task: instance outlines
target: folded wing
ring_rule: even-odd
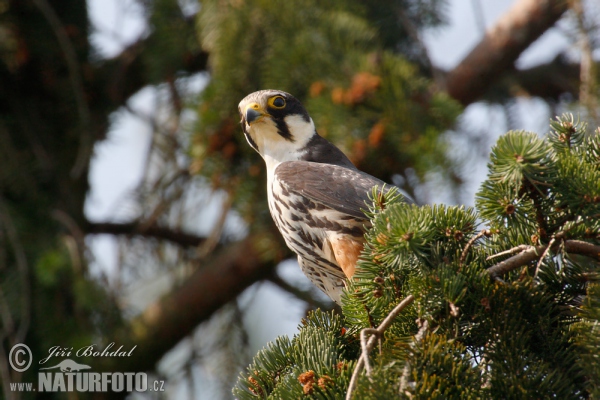
[[[283,188],[297,195],[305,197],[326,207],[360,219],[367,219],[362,210],[366,209],[369,201],[369,195],[375,185],[381,189],[386,183],[361,171],[333,165],[302,161],[290,161],[281,163],[275,170],[275,174]]]

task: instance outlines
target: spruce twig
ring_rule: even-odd
[[[423,320],[418,332],[410,346],[413,350],[416,347],[417,343],[421,342],[424,338],[427,331],[429,327],[429,323],[427,320]],[[399,391],[402,395],[408,385],[408,377],[410,373],[410,367],[407,361],[403,370],[403,373],[400,380],[400,387]]]
[[[539,270],[544,259],[554,244],[556,240],[556,237],[553,237],[539,259],[536,268],[534,275],[534,278],[536,278],[538,274]]]
[[[490,256],[485,259],[488,261],[492,259],[506,255],[510,255],[519,253],[530,248],[532,246],[526,245],[520,245],[510,249]]]
[[[569,232],[571,230],[586,222],[592,221],[596,219],[600,218],[600,214],[595,214],[593,215],[584,217],[578,216],[578,219],[574,221],[574,223],[567,228],[562,230],[563,233]]]
[[[71,178],[78,179],[84,171],[88,161],[92,152],[93,142],[91,126],[91,112],[86,97],[85,86],[83,80],[83,74],[73,42],[67,33],[67,29],[59,17],[56,11],[47,0],[35,0],[33,2],[40,11],[53,30],[64,56],[68,72],[70,82],[75,100],[80,121],[80,131],[79,129],[80,142],[79,147],[74,165],[71,170]]]
[[[541,182],[534,182],[529,179],[523,183],[523,187],[528,196],[533,202],[535,212],[536,220],[539,230],[540,238],[545,239],[547,238],[549,231],[548,225],[546,220],[545,215],[541,201],[545,194],[537,187]]]
[[[541,253],[545,258],[545,252],[556,244],[553,240],[549,245],[531,246],[521,245],[515,248],[510,251],[517,249],[522,250],[519,254],[502,261],[487,269],[488,273],[492,279],[497,280],[500,276],[529,263],[537,259]],[[600,245],[596,245],[591,243],[577,240],[566,240],[564,243],[565,252],[574,254],[578,254],[593,258],[600,262]]]
[[[364,366],[369,363],[368,359],[368,355],[372,350],[378,338],[380,338],[400,312],[414,301],[414,295],[409,295],[392,310],[376,329],[368,328],[363,329],[364,333],[361,330],[361,341],[362,353],[353,372],[346,396],[346,400],[351,400],[353,391],[356,387],[358,381],[358,377]],[[371,334],[372,336],[368,340],[363,340],[364,334]]]
[[[265,279],[274,284],[280,289],[305,302],[312,307],[318,308],[322,310],[330,310],[338,308],[338,313],[341,313],[338,306],[334,303],[330,301],[323,301],[316,295],[316,291],[312,289],[303,289],[295,286],[289,283],[284,279],[275,271]]]
[[[517,254],[503,261],[502,261],[487,269],[488,273],[493,280],[497,280],[501,276],[509,272],[538,258],[540,253],[544,252],[546,250],[546,246],[531,246],[521,245],[520,247],[524,246],[527,247]]]
[[[484,236],[488,236],[488,238],[491,234],[491,231],[487,229],[483,229],[485,230],[480,231],[477,235],[470,239],[465,246],[459,260],[459,265],[462,265],[464,262],[468,253],[469,248],[474,244],[474,242],[478,240]]]
[[[595,245],[588,242],[577,240],[569,240],[565,242],[565,250],[567,253],[571,253],[583,255],[589,257],[594,258],[598,261],[600,261],[600,245]]]
[[[364,361],[367,376],[370,376],[372,372],[372,368],[370,364],[369,357],[368,355],[370,351],[366,336],[367,334],[372,335],[380,339],[378,336],[379,332],[375,329],[371,328],[366,328],[360,331],[360,336],[362,353],[362,357]]]

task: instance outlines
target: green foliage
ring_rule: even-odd
[[[308,394],[316,398],[344,398],[350,374],[361,356],[359,335],[362,329],[378,327],[394,307],[410,294],[416,299],[394,319],[383,335],[380,347],[370,354],[371,375],[361,374],[352,398],[383,399],[401,397],[425,399],[536,398],[593,398],[599,395],[600,360],[600,288],[598,270],[600,241],[599,206],[600,164],[597,157],[600,133],[587,133],[584,126],[565,116],[552,123],[554,131],[546,139],[528,132],[510,132],[500,138],[492,151],[488,177],[477,196],[477,210],[438,205],[419,207],[403,203],[393,189],[383,194],[374,190],[372,204],[367,211],[372,223],[357,270],[343,298],[343,316],[328,316],[317,311],[292,340],[281,339],[259,354],[234,391],[237,395],[262,376],[261,395],[273,398],[300,398],[304,392],[297,378],[308,369],[333,379],[327,391],[316,389]],[[514,267],[499,280],[492,280],[487,268],[497,268],[499,263],[515,263]],[[334,367],[342,359],[350,371],[336,372]],[[535,255],[523,261],[519,258],[531,250],[538,245]],[[274,359],[269,363],[277,368],[263,368],[266,353]],[[579,251],[571,245],[583,243],[590,251]],[[348,330],[344,336],[339,334],[342,324]],[[247,397],[255,397],[252,391],[245,390]]]
[[[165,78],[174,79],[185,58],[190,56],[190,52],[195,51],[200,47],[195,37],[194,21],[186,21],[177,2],[170,0],[154,0],[148,3],[149,23],[152,34],[145,44],[150,50],[142,54],[148,81],[156,84],[161,83]]]
[[[547,177],[546,172],[546,164],[545,159],[548,149],[548,144],[536,134],[531,132],[515,131],[510,131],[499,139],[497,144],[492,150],[490,168],[490,180],[504,182],[518,182],[524,180],[537,184],[541,184],[545,182]]]
[[[338,398],[342,396],[349,382],[349,375],[354,364],[346,358],[348,353],[352,353],[349,335],[345,334],[341,318],[333,314],[326,314],[318,310],[309,315],[302,323],[299,334],[291,340],[286,337],[280,337],[257,354],[246,372],[242,374],[233,392],[238,399],[249,399],[259,397],[276,399],[299,398],[309,392],[316,398]]]
[[[33,282],[32,289],[38,301],[34,303],[32,319],[37,323],[44,327],[35,331],[36,343],[39,347],[40,351],[36,353],[38,357],[47,353],[49,349],[59,343],[69,343],[75,348],[86,346],[97,341],[96,336],[104,337],[122,324],[122,318],[119,310],[111,299],[103,286],[98,282],[88,278],[88,274],[81,271],[71,258],[65,243],[58,242],[56,246],[40,256],[33,270]],[[5,288],[5,292],[10,293],[16,291],[20,294],[23,287],[19,286]]]
[[[429,333],[411,354],[408,360],[412,365],[411,380],[419,384],[403,393],[409,397],[419,399],[461,399],[484,398],[489,397],[489,392],[482,384],[482,370],[478,368],[464,345],[459,341],[454,340],[450,337]]]
[[[600,397],[600,360],[598,356],[598,351],[600,348],[600,325],[598,322],[600,319],[600,286],[597,282],[588,286],[587,295],[581,307],[581,319],[572,325],[572,329],[574,332],[575,344],[578,348],[579,356],[575,361],[579,367],[587,372],[587,378],[585,384],[587,392],[590,393],[590,398],[596,398]]]

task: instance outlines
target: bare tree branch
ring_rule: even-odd
[[[85,93],[81,70],[77,55],[74,47],[70,39],[66,33],[63,24],[54,9],[47,0],[33,0],[34,3],[42,13],[54,32],[65,58],[65,63],[69,70],[69,76],[80,119],[80,143],[78,152],[75,163],[71,171],[72,177],[76,179],[83,173],[89,161],[93,145],[90,129],[90,110],[85,99]]]
[[[541,64],[531,68],[507,71],[503,78],[494,84],[490,89],[495,95],[499,94],[505,98],[510,96],[521,95],[534,96],[549,100],[557,101],[566,95],[570,95],[574,99],[579,98],[580,75],[580,64],[566,61],[562,55],[559,55],[549,63]]]
[[[416,323],[420,324],[419,330],[412,340],[410,344],[410,348],[414,350],[423,340],[428,332],[429,328],[429,321],[425,319],[418,319]],[[400,389],[398,393],[407,394],[409,398],[411,394],[405,393],[407,388],[409,385],[410,365],[407,360],[403,369],[403,373],[400,380]]]
[[[97,83],[102,86],[97,89],[108,97],[113,104],[109,104],[109,108],[113,109],[124,104],[130,96],[149,84],[158,83],[149,81],[146,71],[146,66],[144,60],[144,53],[148,47],[148,42],[153,39],[151,35],[150,37],[137,41],[123,50],[118,56],[103,62],[96,68],[95,73]],[[201,50],[195,50],[182,55],[179,65],[173,65],[173,71],[185,71],[189,73],[193,73],[207,70],[208,54]],[[169,76],[165,76],[163,80],[173,79]]]
[[[127,348],[136,347],[130,358],[117,360],[114,364],[99,366],[104,369],[141,371],[153,369],[162,356],[188,335],[202,322],[210,318],[213,313],[225,304],[233,300],[244,290],[255,282],[271,275],[276,263],[272,261],[265,261],[254,245],[253,238],[248,238],[240,242],[230,245],[192,274],[184,284],[150,306],[138,317],[133,320],[128,328],[115,339]]]
[[[485,100],[491,102],[504,102],[517,96],[538,97],[543,99],[556,102],[567,96],[575,100],[579,98],[581,81],[580,76],[581,65],[577,62],[570,62],[564,55],[559,54],[551,61],[528,68],[521,69],[509,68],[487,83],[484,91],[479,98],[474,98],[469,101]],[[441,77],[441,81],[447,81],[452,71],[436,70]],[[600,66],[596,62],[594,68],[595,73],[594,80],[600,80]],[[453,92],[448,94],[453,96]]]
[[[316,298],[313,290],[305,290],[292,285],[286,281],[279,275],[279,274],[275,273],[266,278],[268,281],[274,284],[281,289],[291,294],[297,298],[304,301],[308,304],[316,307],[326,311],[331,310],[335,308],[340,308],[335,303],[322,301]]]
[[[531,246],[515,255],[487,269],[488,273],[492,279],[496,279],[505,274],[515,269],[528,264],[538,259],[546,254],[546,251],[550,245],[542,245],[538,246]],[[575,254],[583,255],[594,259],[600,262],[600,246],[587,242],[576,240],[564,240],[564,252]],[[552,245],[559,245],[553,242]],[[523,248],[519,245],[518,249]]]
[[[567,253],[571,253],[583,255],[600,261],[600,246],[596,245],[586,242],[578,240],[567,240],[565,243],[565,250]]]
[[[19,343],[24,341],[29,329],[31,321],[31,309],[32,305],[30,269],[27,258],[25,247],[21,241],[17,228],[4,202],[4,199],[0,197],[0,229],[5,230],[8,241],[14,252],[15,261],[19,275],[21,288],[20,295],[20,305],[19,303],[20,312],[19,325],[17,329],[13,326],[13,332],[6,332],[12,336],[11,339],[12,343]]]
[[[381,338],[386,329],[390,326],[393,321],[400,313],[403,310],[414,301],[414,295],[409,295],[398,304],[385,318],[376,329],[368,328],[363,329],[364,333],[361,332],[361,337],[362,353],[354,369],[345,399],[350,400],[352,399],[352,394],[357,384],[359,375],[362,370],[368,363],[368,356],[372,350],[377,340]],[[371,335],[368,340],[366,340],[365,333]]]
[[[152,238],[169,241],[182,246],[197,246],[203,243],[207,239],[195,235],[184,232],[180,230],[171,228],[154,225],[147,227],[143,227],[136,222],[121,223],[103,222],[88,222],[83,229],[87,234],[107,234],[129,236],[129,237],[140,236],[148,238]]]
[[[465,246],[462,252],[459,260],[459,264],[462,265],[464,262],[467,256],[469,250],[474,243],[478,240],[484,236],[488,237],[492,234],[490,230],[488,229],[483,229],[485,230],[481,230],[478,234],[471,238]]]
[[[449,95],[463,104],[467,105],[475,101],[483,95],[492,84],[498,80],[502,73],[513,68],[514,63],[522,52],[557,21],[568,8],[568,2],[564,0],[520,0],[502,17],[498,21],[495,26],[488,30],[484,37],[474,49],[462,61],[457,67],[448,74],[446,82],[446,88]]]
[[[576,16],[579,32],[579,45],[581,52],[581,58],[580,79],[581,81],[579,98],[581,102],[587,109],[590,115],[594,120],[598,121],[597,81],[596,77],[597,73],[596,65],[594,62],[593,53],[594,49],[593,42],[593,30],[586,20],[584,10],[584,6],[582,0],[572,0],[571,6]]]

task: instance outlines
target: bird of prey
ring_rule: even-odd
[[[299,101],[288,93],[277,90],[261,90],[248,95],[238,104],[242,128],[249,145],[260,154],[266,163],[267,175],[268,206],[273,219],[289,248],[297,254],[299,264],[304,274],[334,301],[339,304],[346,279],[353,276],[358,258],[364,243],[364,234],[369,221],[362,211],[373,187],[384,188],[384,182],[357,169],[342,151],[318,134],[312,119]]]

